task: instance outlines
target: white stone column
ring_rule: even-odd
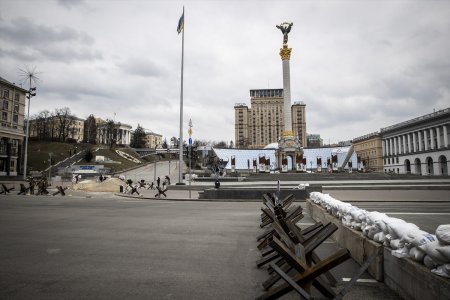
[[[416,132],[414,132],[412,133],[413,139],[413,151],[416,152],[417,152],[416,137]]]
[[[397,137],[393,137],[394,146],[394,150],[393,154],[396,155],[398,155],[398,150]]]
[[[402,135],[403,145],[403,154],[406,154],[406,135]]]
[[[389,155],[393,155],[393,138],[390,138],[389,141]]]
[[[417,132],[418,136],[418,141],[419,147],[419,151],[422,151],[423,150],[422,139],[422,132],[420,131]]]
[[[423,131],[424,141],[424,150],[427,151],[428,149],[428,141],[427,130],[425,130]]]
[[[440,132],[440,127],[436,127],[437,142],[436,149],[439,149],[441,147]]]
[[[444,147],[448,147],[448,138],[447,134],[448,134],[447,130],[447,126],[445,123],[443,126],[443,135],[444,137],[443,142],[444,140],[444,145],[443,145]]]
[[[386,143],[386,139],[383,139],[382,142],[382,147],[383,157],[386,156],[387,151],[385,150],[387,150]]]
[[[430,150],[434,150],[435,149],[434,134],[433,128],[431,128],[429,129],[430,137]]]
[[[408,149],[407,153],[412,153],[411,140],[411,134],[413,133],[409,133],[407,136],[407,139]]]
[[[282,61],[283,69],[283,78],[284,100],[284,114],[285,126],[284,130],[287,132],[291,132],[292,130],[291,108],[291,101],[290,80],[290,60],[287,59]]]

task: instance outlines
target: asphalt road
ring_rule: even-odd
[[[255,261],[260,257],[255,238],[261,231],[258,227],[260,202],[229,202],[173,201],[118,197],[105,194],[69,197],[0,196],[0,299],[253,299],[263,293],[260,283],[267,278],[267,272],[255,267]],[[331,191],[332,196],[341,200],[347,200],[362,208],[386,212],[415,223],[424,230],[432,232],[438,224],[449,223],[450,205],[442,191],[419,191],[428,193],[428,198],[441,200],[434,202],[421,201],[423,194],[398,192],[395,201],[372,201],[388,198],[392,191],[364,191]],[[385,284],[374,282],[366,272],[361,278],[367,281],[357,284],[344,299],[399,299]],[[351,278],[358,266],[350,259],[332,271],[342,286],[344,278]],[[317,250],[321,258],[329,255],[339,247],[330,240]],[[304,227],[314,222],[306,215],[299,223]],[[297,299],[296,294],[291,293],[285,299]]]
[[[261,231],[258,225],[261,204],[257,202],[232,202],[168,201],[101,196],[79,197],[11,196],[0,197],[0,299],[253,299],[263,293],[260,283],[268,277],[266,271],[256,268],[255,261],[260,258],[255,238]],[[345,299],[399,299],[396,295],[383,284],[370,280],[370,275],[364,273],[363,277],[370,282],[357,284]],[[342,286],[344,278],[350,278],[358,267],[351,259],[332,271]],[[338,247],[335,243],[328,241],[318,249],[319,255],[324,258],[333,253]],[[306,215],[298,225],[306,226],[314,222]],[[282,299],[298,299],[297,294],[291,293]]]

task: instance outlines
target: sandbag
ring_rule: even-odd
[[[403,242],[399,239],[392,239],[390,243],[390,247],[395,250],[396,249],[403,248],[404,246],[404,242]]]
[[[442,256],[446,258],[447,262],[450,262],[450,245],[444,245],[446,246],[438,247],[436,249]]]
[[[425,243],[418,247],[419,249],[423,251],[429,256],[433,259],[433,261],[439,265],[445,264],[450,262],[441,252],[437,251],[437,248],[442,246],[439,243],[439,242],[435,236],[431,234],[427,235],[423,242]]]
[[[435,274],[446,278],[450,278],[450,264],[445,264],[440,266],[439,266],[436,268],[431,270],[431,272]]]
[[[430,269],[435,268],[437,267],[437,263],[433,261],[433,260],[430,256],[426,255],[424,257],[423,263],[426,267]]]
[[[409,252],[409,257],[414,260],[420,262],[422,262],[424,258],[425,254],[425,253],[416,247],[412,247]]]
[[[409,251],[407,247],[403,247],[396,250],[392,250],[391,253],[394,256],[398,258],[404,258],[409,256]]]
[[[446,225],[441,225],[437,227],[436,232],[436,236],[439,241],[443,244],[450,245],[450,224],[444,224]]]
[[[384,232],[379,232],[375,234],[373,239],[375,242],[382,243],[384,242],[385,236]]]

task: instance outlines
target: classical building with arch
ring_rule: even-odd
[[[407,173],[422,175],[441,175],[448,176],[449,172],[449,161],[450,156],[449,139],[450,108],[446,108],[429,114],[390,126],[381,129],[380,132],[382,139],[384,172]]]

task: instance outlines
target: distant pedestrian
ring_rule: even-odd
[[[79,179],[79,175],[77,174],[75,177],[75,183],[77,184]]]
[[[99,180],[101,183],[104,179],[102,175],[102,173],[99,178]]]
[[[157,180],[157,186],[159,189],[160,185],[160,177],[158,177]]]
[[[166,174],[165,178],[169,186],[171,184],[170,181],[170,177],[167,175]]]

